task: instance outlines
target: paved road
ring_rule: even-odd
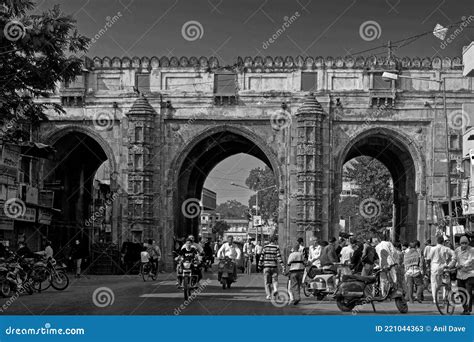
[[[298,306],[275,307],[270,301],[265,299],[262,276],[258,274],[247,275],[239,274],[238,282],[233,284],[232,289],[222,290],[216,279],[216,275],[212,273],[204,273],[204,284],[198,291],[198,295],[187,303],[184,303],[183,294],[175,286],[175,274],[160,274],[157,280],[145,282],[138,276],[101,276],[91,275],[76,279],[72,278],[70,287],[62,292],[51,289],[31,295],[23,295],[16,299],[0,299],[3,310],[0,314],[17,315],[177,315],[340,315],[370,315],[374,314],[370,305],[357,308],[355,313],[343,313],[338,310],[334,301],[328,300],[318,301],[314,298],[303,298]],[[409,314],[418,315],[439,315],[434,304],[426,302],[421,304],[417,303],[409,306]],[[378,315],[399,314],[393,302],[375,304]],[[286,277],[280,276],[280,284],[283,289]]]

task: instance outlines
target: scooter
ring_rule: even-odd
[[[337,265],[324,266],[320,269],[317,269],[313,266],[306,267],[304,271],[302,283],[303,291],[306,297],[314,296],[318,300],[322,300],[328,295],[332,295],[335,291],[338,283],[337,272]]]
[[[358,305],[371,304],[375,313],[374,302],[380,302],[394,299],[397,308],[400,313],[408,313],[408,306],[402,289],[398,289],[390,275],[391,269],[398,265],[394,264],[392,266],[376,270],[374,276],[348,275],[343,275],[341,281],[338,286],[334,296],[338,308],[343,312],[347,312],[351,311]],[[386,275],[388,287],[381,290],[381,273]]]
[[[220,261],[218,265],[218,280],[222,285],[222,289],[230,288],[232,283],[235,282],[234,275],[234,267],[235,263],[232,259],[227,256],[223,258],[225,259],[220,259]]]

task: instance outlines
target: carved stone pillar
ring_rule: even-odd
[[[306,96],[303,105],[296,111],[297,133],[297,172],[298,194],[297,217],[297,229],[299,235],[305,235],[320,236],[323,225],[323,182],[324,178],[323,169],[323,121],[325,117],[322,107],[312,93]]]
[[[141,236],[142,241],[151,238],[155,238],[154,234],[153,195],[154,197],[153,184],[154,167],[153,156],[155,121],[156,112],[143,95],[135,101],[127,115],[129,123],[128,134],[128,182],[127,186],[128,200],[128,221],[130,225],[131,234],[135,234],[135,236]]]

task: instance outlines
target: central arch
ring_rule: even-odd
[[[251,131],[241,127],[225,125],[209,129],[198,135],[181,151],[173,164],[174,175],[172,179],[174,186],[170,187],[176,189],[173,196],[173,212],[175,232],[176,236],[183,236],[190,234],[197,236],[199,216],[193,217],[184,217],[182,210],[183,203],[189,199],[200,199],[205,180],[214,167],[223,160],[235,154],[244,153],[256,157],[266,164],[274,173],[278,189],[282,183],[282,175],[276,155],[264,140]]]
[[[419,209],[419,199],[425,195],[425,164],[424,159],[415,143],[402,133],[393,129],[377,127],[365,131],[353,138],[337,153],[336,173],[337,171],[335,196],[339,196],[342,186],[342,170],[345,163],[354,158],[365,155],[377,159],[385,165],[391,174],[393,182],[393,199],[394,211],[392,237],[395,241],[410,241],[420,237],[418,213]],[[340,215],[336,211],[335,222]],[[336,199],[335,203],[340,202]]]

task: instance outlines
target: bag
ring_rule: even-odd
[[[419,266],[415,265],[411,266],[410,266],[406,272],[405,275],[411,277],[419,277],[421,274],[421,270]]]

